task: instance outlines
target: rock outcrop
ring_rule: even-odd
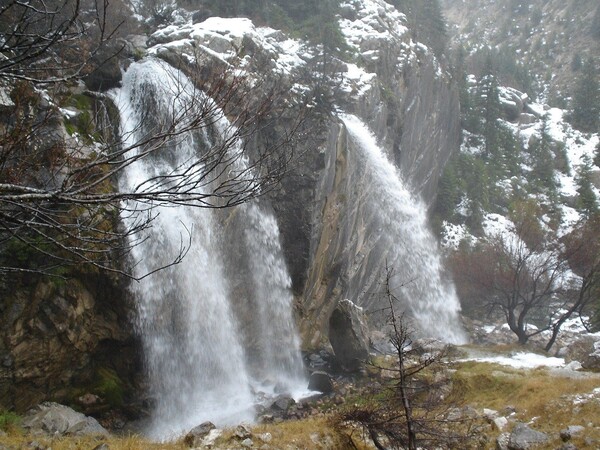
[[[136,354],[136,345],[129,323],[130,312],[125,301],[123,288],[104,277],[89,276],[65,281],[36,279],[34,276],[15,284],[9,292],[5,290],[2,303],[0,324],[3,334],[0,344],[0,404],[22,412],[43,400],[51,398],[61,401],[70,402],[83,392],[95,392],[104,397],[101,386],[101,370],[107,370],[124,380],[133,380],[140,366],[139,358]]]

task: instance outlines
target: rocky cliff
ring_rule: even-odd
[[[252,138],[258,142],[285,132],[286,125],[301,115],[305,119],[295,140],[294,158],[280,187],[265,198],[277,216],[286,261],[291,275],[303,345],[305,349],[327,346],[329,319],[340,300],[346,299],[368,308],[384,267],[391,242],[383,238],[391,224],[378,217],[377,208],[386,208],[376,203],[376,172],[365,168],[365,161],[342,119],[344,113],[354,114],[369,126],[389,160],[394,160],[410,191],[429,205],[434,202],[439,175],[453,150],[457,147],[460,135],[458,91],[448,72],[427,47],[411,40],[403,15],[383,0],[356,0],[343,6],[339,24],[350,49],[345,56],[332,56],[327,70],[314,66],[320,50],[272,29],[254,26],[249,20],[212,18],[193,24],[192,14],[149,35],[147,47],[139,36],[130,40],[129,56],[161,58],[179,65],[185,71],[213,72],[214,67],[233,66],[247,77],[276,83],[290,94],[276,121]],[[67,398],[66,385],[95,385],[97,372],[108,369],[120,377],[132,378],[140,367],[134,354],[139,351],[131,334],[130,316],[123,285],[116,285],[96,280],[68,280],[64,285],[42,280],[26,283],[3,297],[3,334],[0,403],[22,409],[45,398]],[[314,98],[318,80],[326,79],[326,102]],[[127,54],[123,54],[122,65],[127,66]],[[107,76],[118,78],[118,72]]]

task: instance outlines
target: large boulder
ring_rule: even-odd
[[[91,435],[94,436],[105,436],[109,434],[107,430],[100,425],[94,418],[86,416],[66,406],[57,403],[49,402],[45,402],[28,411],[21,423],[22,427],[30,433],[34,435],[43,435],[62,436],[66,435],[79,436]]]
[[[354,371],[359,370],[367,359],[369,354],[368,329],[365,315],[362,309],[347,299],[338,302],[337,306],[332,313],[329,322],[329,339],[335,354],[336,359],[344,370],[349,371]]]

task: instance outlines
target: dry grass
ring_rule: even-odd
[[[600,379],[596,376],[577,378],[558,376],[546,369],[522,370],[487,363],[465,362],[456,365],[457,372],[454,376],[453,390],[456,395],[464,399],[464,403],[479,408],[487,408],[497,410],[502,414],[507,414],[506,407],[511,405],[516,411],[515,419],[522,422],[533,423],[533,428],[550,434],[555,439],[546,446],[535,447],[541,449],[554,449],[560,446],[559,431],[570,425],[581,425],[586,427],[585,437],[593,439],[598,443],[593,448],[600,447],[600,400],[596,399],[579,405],[574,402],[575,396],[589,394],[600,385]],[[578,448],[591,448],[582,438],[577,438],[572,441]],[[492,442],[499,433],[489,428],[486,433]]]
[[[27,436],[17,432],[11,432],[6,436],[0,437],[0,444],[12,448],[29,448],[29,444],[34,441],[45,447],[50,447],[54,450],[89,450],[93,449],[102,443],[106,443],[111,450],[182,450],[187,448],[182,442],[162,444],[153,443],[139,436],[117,437],[102,438],[86,437],[68,437],[54,438]]]

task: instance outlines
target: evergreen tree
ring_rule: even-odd
[[[595,149],[594,164],[599,167],[600,167],[600,141],[599,141]]]
[[[548,130],[548,117],[544,114],[540,127],[540,139],[531,145],[530,151],[533,161],[532,181],[536,190],[546,194],[551,198],[555,198],[557,185],[554,176],[554,156],[551,147],[551,139]]]
[[[498,141],[499,129],[498,120],[500,117],[500,104],[498,86],[498,82],[496,76],[491,73],[487,73],[481,79],[478,86],[478,94],[480,105],[479,110],[483,121],[482,128],[484,140],[484,156],[489,159],[493,154],[498,151]]]
[[[440,57],[446,51],[446,43],[448,39],[446,23],[438,0],[392,0],[391,2],[396,8],[407,16],[408,23],[415,39],[416,40],[423,43],[432,49],[436,56]]]
[[[589,58],[583,66],[580,73],[575,89],[572,102],[572,110],[570,116],[570,120],[573,126],[578,129],[585,132],[598,132],[600,129],[600,84],[598,78],[598,71],[593,58]]]
[[[584,157],[582,166],[580,167],[577,179],[577,191],[578,195],[577,200],[577,208],[581,211],[588,217],[598,214],[599,210],[598,205],[598,201],[595,195],[592,187],[591,176],[592,167],[591,161],[587,156]]]

